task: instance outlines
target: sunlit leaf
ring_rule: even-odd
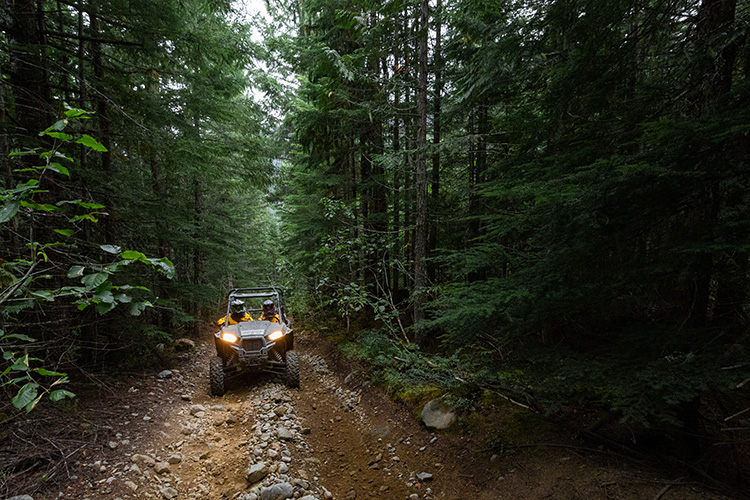
[[[95,151],[104,152],[109,151],[102,144],[92,137],[86,134],[82,134],[82,136],[75,143],[81,144],[87,147],[94,149]]]

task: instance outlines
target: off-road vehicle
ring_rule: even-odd
[[[223,395],[225,391],[225,382],[228,378],[245,373],[256,373],[265,372],[281,376],[289,387],[299,387],[299,362],[297,353],[294,349],[293,333],[288,321],[282,291],[270,285],[265,287],[241,288],[230,290],[227,299],[227,314],[219,332],[214,334],[217,355],[210,360],[209,373],[211,395]],[[247,321],[240,321],[245,314],[262,313],[262,307],[253,308],[248,306],[254,304],[261,305],[263,300],[274,300],[279,322],[261,320]],[[232,306],[243,302],[245,310],[240,312],[233,312]],[[234,314],[234,321],[229,320]],[[237,324],[228,324],[239,321]]]

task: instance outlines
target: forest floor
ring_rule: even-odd
[[[34,499],[216,499],[263,500],[288,498],[352,500],[628,499],[674,500],[727,499],[684,477],[671,476],[655,464],[647,464],[578,441],[544,427],[535,435],[516,435],[514,446],[498,446],[496,419],[515,410],[505,407],[490,409],[452,433],[430,433],[408,408],[389,399],[380,389],[368,385],[328,342],[311,333],[298,332],[295,343],[301,359],[301,388],[291,389],[268,377],[236,379],[222,398],[208,395],[207,364],[214,351],[211,332],[207,330],[191,353],[175,364],[170,374],[130,377],[99,391],[97,398],[85,398],[63,418],[56,423],[20,425],[12,433],[30,443],[52,443],[62,458],[46,462],[45,480],[32,480],[35,469],[32,449],[18,450],[28,456],[29,472],[0,483],[0,498],[25,494]],[[55,429],[68,429],[67,438],[55,437]]]

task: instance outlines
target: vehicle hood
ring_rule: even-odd
[[[230,332],[239,338],[243,339],[258,338],[264,337],[279,329],[286,334],[289,333],[290,329],[287,325],[268,321],[247,321],[235,325],[227,326],[221,330],[225,332]]]

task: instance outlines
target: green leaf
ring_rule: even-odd
[[[86,134],[82,134],[82,136],[75,142],[77,143],[93,149],[96,151],[104,152],[109,151],[102,144],[92,137]]]
[[[124,294],[119,294],[115,296],[116,300],[121,303],[129,303],[132,301],[132,297],[128,295]]]
[[[9,155],[10,157],[21,156],[27,156],[39,154],[37,152],[42,148],[33,148],[35,149],[22,151],[16,150],[12,151]],[[43,135],[43,132],[38,135]]]
[[[81,280],[84,285],[89,289],[93,289],[104,283],[108,278],[110,274],[103,272],[101,273],[97,273],[84,276]]]
[[[52,302],[55,298],[54,294],[50,291],[46,290],[41,290],[37,291],[33,291],[29,294],[40,299]]]
[[[58,139],[65,141],[69,141],[73,139],[72,135],[60,132],[57,132],[45,131],[44,134],[45,135]]]
[[[55,232],[64,236],[70,236],[74,234],[74,230],[72,229],[54,229],[54,233]]]
[[[99,302],[110,304],[114,303],[115,298],[111,291],[107,290],[100,293],[93,294],[95,295],[91,298],[94,300],[101,301]]]
[[[21,206],[35,210],[44,211],[58,211],[60,210],[57,206],[49,204],[38,204],[34,202],[28,201],[20,201]]]
[[[34,372],[41,374],[39,375],[48,376],[66,376],[66,374],[64,373],[52,371],[42,368],[38,368],[33,370],[36,371]]]
[[[101,245],[100,248],[104,251],[113,254],[117,255],[121,252],[121,248],[119,246],[113,245]]]
[[[72,202],[84,208],[91,209],[98,209],[105,208],[105,206],[100,204],[84,202],[80,200],[75,200],[77,201]]]
[[[29,358],[27,353],[24,357],[17,359],[12,366],[11,369],[15,371],[29,371]]]
[[[116,305],[113,300],[111,303],[103,302],[101,302],[96,305],[96,312],[102,315],[105,314],[113,309]]]
[[[4,223],[7,222],[15,216],[21,204],[17,201],[10,201],[5,204],[0,210],[0,223]]]
[[[77,216],[76,216],[70,219],[69,222],[73,223],[82,220],[89,220],[97,224],[98,220],[98,219],[92,215],[90,214],[85,214]]]
[[[45,130],[39,133],[39,136],[42,136],[51,132],[64,130],[68,123],[68,119],[63,119],[56,122]]]
[[[73,265],[70,269],[67,274],[68,279],[69,278],[75,278],[83,275],[85,268],[84,266],[77,265]]]
[[[146,302],[136,302],[132,304],[130,310],[130,314],[134,316],[140,316],[140,315],[147,307],[151,307],[152,306],[149,302],[145,301]]]
[[[19,409],[27,406],[33,402],[37,397],[39,384],[33,382],[29,382],[23,386],[12,400],[14,406]]]
[[[34,342],[37,340],[35,339],[23,334],[9,334],[0,338],[1,340],[14,338],[15,339],[22,340],[30,342]]]
[[[82,109],[75,108],[71,108],[65,111],[65,116],[68,118],[90,118],[87,115],[91,113],[87,111]]]
[[[135,260],[143,262],[148,263],[146,256],[142,253],[137,251],[129,250],[122,253],[121,258],[127,260]]]
[[[151,258],[147,259],[154,267],[165,276],[171,280],[175,274],[174,265],[167,257],[162,257],[164,258],[158,259]]]
[[[65,167],[62,165],[58,163],[50,163],[46,168],[55,172],[63,175],[70,176],[69,170]]]
[[[61,390],[56,390],[51,392],[49,396],[50,400],[54,402],[61,400],[65,398],[74,398],[75,394],[66,390],[59,389]]]

